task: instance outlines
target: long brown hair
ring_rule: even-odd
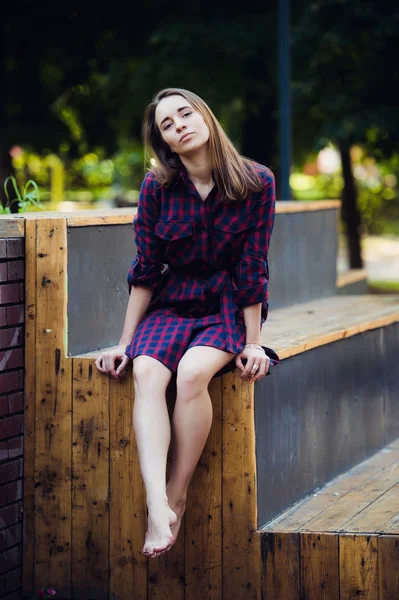
[[[215,183],[221,192],[222,200],[229,202],[245,199],[251,191],[262,191],[262,182],[254,167],[256,162],[239,154],[208,105],[196,94],[187,90],[179,88],[166,88],[156,93],[151,102],[146,108],[142,126],[142,134],[144,145],[146,163],[151,163],[150,169],[159,183],[167,187],[173,183],[182,167],[182,163],[178,154],[172,152],[163,139],[155,119],[156,108],[163,98],[173,95],[179,95],[186,99],[196,111],[200,113],[209,129],[209,150],[210,162]],[[150,159],[156,159],[153,165]]]

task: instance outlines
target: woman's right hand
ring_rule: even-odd
[[[126,345],[118,345],[118,346],[106,352],[102,352],[95,362],[95,364],[98,370],[103,373],[110,373],[115,379],[119,380],[124,370],[131,359],[125,354]],[[118,367],[116,367],[116,361],[119,361],[120,363]]]

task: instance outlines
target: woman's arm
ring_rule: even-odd
[[[260,316],[255,323],[255,308],[250,311],[246,310],[259,304],[267,306],[269,277],[268,256],[271,235],[273,230],[275,217],[275,181],[273,173],[268,169],[264,174],[264,186],[253,212],[256,220],[256,225],[249,233],[242,249],[241,257],[235,269],[233,280],[233,295],[236,305],[246,312],[250,330],[248,337],[252,337],[247,341],[255,341],[259,337]]]
[[[153,290],[150,288],[142,286],[134,286],[131,291],[128,303],[127,308],[123,330],[119,343],[121,345],[127,346],[131,341],[134,334],[137,328],[144,316],[153,294]]]
[[[258,303],[242,308],[246,329],[246,343],[252,343],[261,344],[260,325],[261,315],[261,311],[262,303]]]
[[[128,345],[145,314],[152,297],[154,288],[161,278],[163,264],[160,259],[158,241],[154,231],[158,213],[158,209],[154,191],[155,180],[152,172],[147,172],[141,187],[137,212],[133,221],[137,250],[137,254],[132,263],[127,278],[130,297],[128,303],[124,325],[120,343]]]

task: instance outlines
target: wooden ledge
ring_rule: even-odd
[[[399,295],[350,295],[346,296],[333,296],[276,310],[271,310],[262,331],[262,343],[276,350],[279,356],[283,359],[338,340],[370,330],[388,325],[399,321]]]
[[[24,225],[25,221],[33,219],[66,219],[68,227],[74,227],[104,225],[127,224],[132,223],[138,207],[127,207],[129,208],[101,209],[94,209],[70,212],[42,211],[8,215],[2,215],[0,218],[0,237],[24,237]],[[328,200],[324,201],[277,201],[276,206],[276,214],[282,214],[295,213],[333,209],[339,209],[341,205],[341,200]]]
[[[316,211],[334,209],[341,209],[341,200],[313,200],[311,201],[276,201],[276,213],[279,214],[302,212]]]
[[[367,280],[367,270],[363,268],[359,269],[351,269],[341,272],[337,274],[336,287],[341,288],[351,284],[358,283],[356,282]]]
[[[379,533],[399,534],[399,438],[379,452],[330,482],[265,525],[259,532],[325,532],[374,534]]]
[[[262,331],[262,344],[272,348],[284,359],[320,346],[370,330],[388,325],[399,321],[399,295],[350,295],[346,296],[335,296],[300,304],[277,310],[271,310]],[[97,359],[100,353],[115,347],[111,346],[97,351],[80,354],[75,358]]]

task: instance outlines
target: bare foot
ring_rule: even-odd
[[[145,538],[145,542],[142,551],[145,556],[155,557],[157,553],[170,549],[175,541],[171,528],[176,521],[177,517],[175,513],[166,502],[165,504],[150,505],[148,509],[148,527]]]
[[[186,499],[182,499],[175,503],[170,502],[170,506],[175,514],[177,518],[175,522],[171,524],[170,529],[174,539],[171,545],[165,550],[153,553],[155,557],[163,555],[167,551],[173,546],[177,539],[178,534],[180,529],[182,518],[184,514],[186,505]]]

